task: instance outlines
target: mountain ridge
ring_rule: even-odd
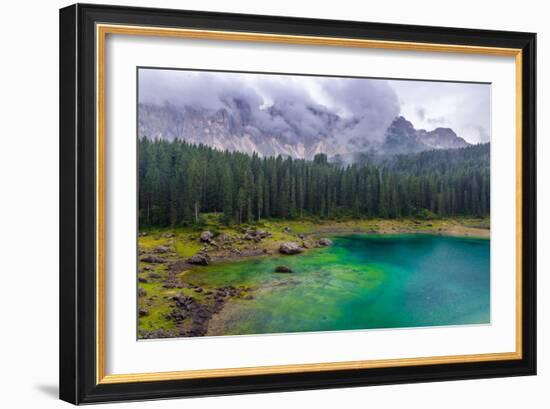
[[[369,153],[389,155],[413,153],[437,149],[455,149],[471,145],[449,128],[436,128],[430,131],[415,129],[411,122],[402,116],[397,116],[389,125],[379,140],[363,138],[354,118],[347,118],[332,112],[321,106],[310,106],[306,107],[319,121],[319,126],[313,127],[302,123],[287,113],[293,110],[273,105],[263,110],[263,118],[255,117],[246,101],[234,98],[221,109],[213,110],[187,106],[180,107],[167,103],[160,105],[140,103],[138,107],[138,137],[142,138],[171,140],[178,139],[197,144],[201,143],[220,150],[239,151],[251,154],[255,152],[261,156],[289,156],[295,158],[311,159],[318,153],[351,161],[356,153]],[[355,136],[343,138],[343,134]]]

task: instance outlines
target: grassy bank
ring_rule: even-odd
[[[199,239],[200,233],[204,231],[210,231],[217,236],[226,235],[234,239],[232,244],[233,248],[242,252],[255,248],[259,249],[276,250],[282,241],[301,241],[300,235],[306,236],[306,240],[325,234],[344,233],[377,233],[382,234],[419,233],[489,238],[490,232],[490,223],[489,218],[452,218],[428,220],[408,219],[401,219],[317,220],[310,219],[296,220],[266,220],[253,224],[245,224],[237,226],[227,226],[221,223],[218,216],[213,214],[203,216],[203,222],[200,227],[184,227],[164,229],[143,229],[141,233],[146,235],[139,237],[139,248],[145,251],[150,251],[160,246],[171,246],[178,257],[190,257],[205,248]],[[250,229],[261,229],[270,233],[270,237],[265,238],[259,242],[253,243],[242,238],[243,234]],[[222,256],[224,252],[212,246],[211,254]]]

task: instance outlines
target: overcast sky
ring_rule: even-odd
[[[387,81],[398,96],[401,114],[413,123],[417,129],[431,130],[438,127],[450,127],[459,135],[471,143],[486,142],[490,141],[491,127],[491,87],[487,84],[481,84],[421,81],[393,81]]]
[[[301,123],[314,129],[320,123],[306,107],[313,106],[336,113],[342,117],[356,119],[357,125],[354,134],[346,137],[356,137],[358,133],[372,139],[383,138],[383,132],[397,115],[402,115],[418,129],[432,130],[438,127],[449,127],[470,143],[486,142],[490,141],[490,84],[480,84],[403,80],[340,78],[301,76],[171,70],[141,69],[139,75],[139,101],[160,104],[167,102],[177,105],[201,106],[210,109],[220,109],[226,97],[238,97],[248,101],[260,118],[264,109],[275,104]]]

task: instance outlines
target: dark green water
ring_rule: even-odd
[[[351,235],[333,238],[334,246],[313,250],[298,256],[279,256],[211,266],[189,274],[189,280],[207,286],[250,286],[254,289],[254,300],[235,299],[228,303],[221,315],[211,323],[210,335],[248,334],[388,328],[489,323],[490,319],[490,259],[489,240],[421,235]],[[278,274],[272,272],[277,265],[286,265],[295,270],[294,274]]]

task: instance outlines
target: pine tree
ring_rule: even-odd
[[[461,149],[425,152],[373,160],[372,156],[364,155],[357,164],[346,166],[330,163],[324,154],[317,154],[312,161],[278,157],[261,158],[237,152],[221,152],[203,145],[195,146],[179,140],[171,142],[142,138],[139,142],[138,176],[139,180],[139,223],[143,226],[162,226],[198,223],[202,212],[223,212],[223,220],[226,224],[249,222],[266,218],[291,218],[311,216],[330,218],[343,216],[358,218],[368,217],[395,218],[431,214],[438,216],[487,216],[490,211],[490,189],[489,144]]]

